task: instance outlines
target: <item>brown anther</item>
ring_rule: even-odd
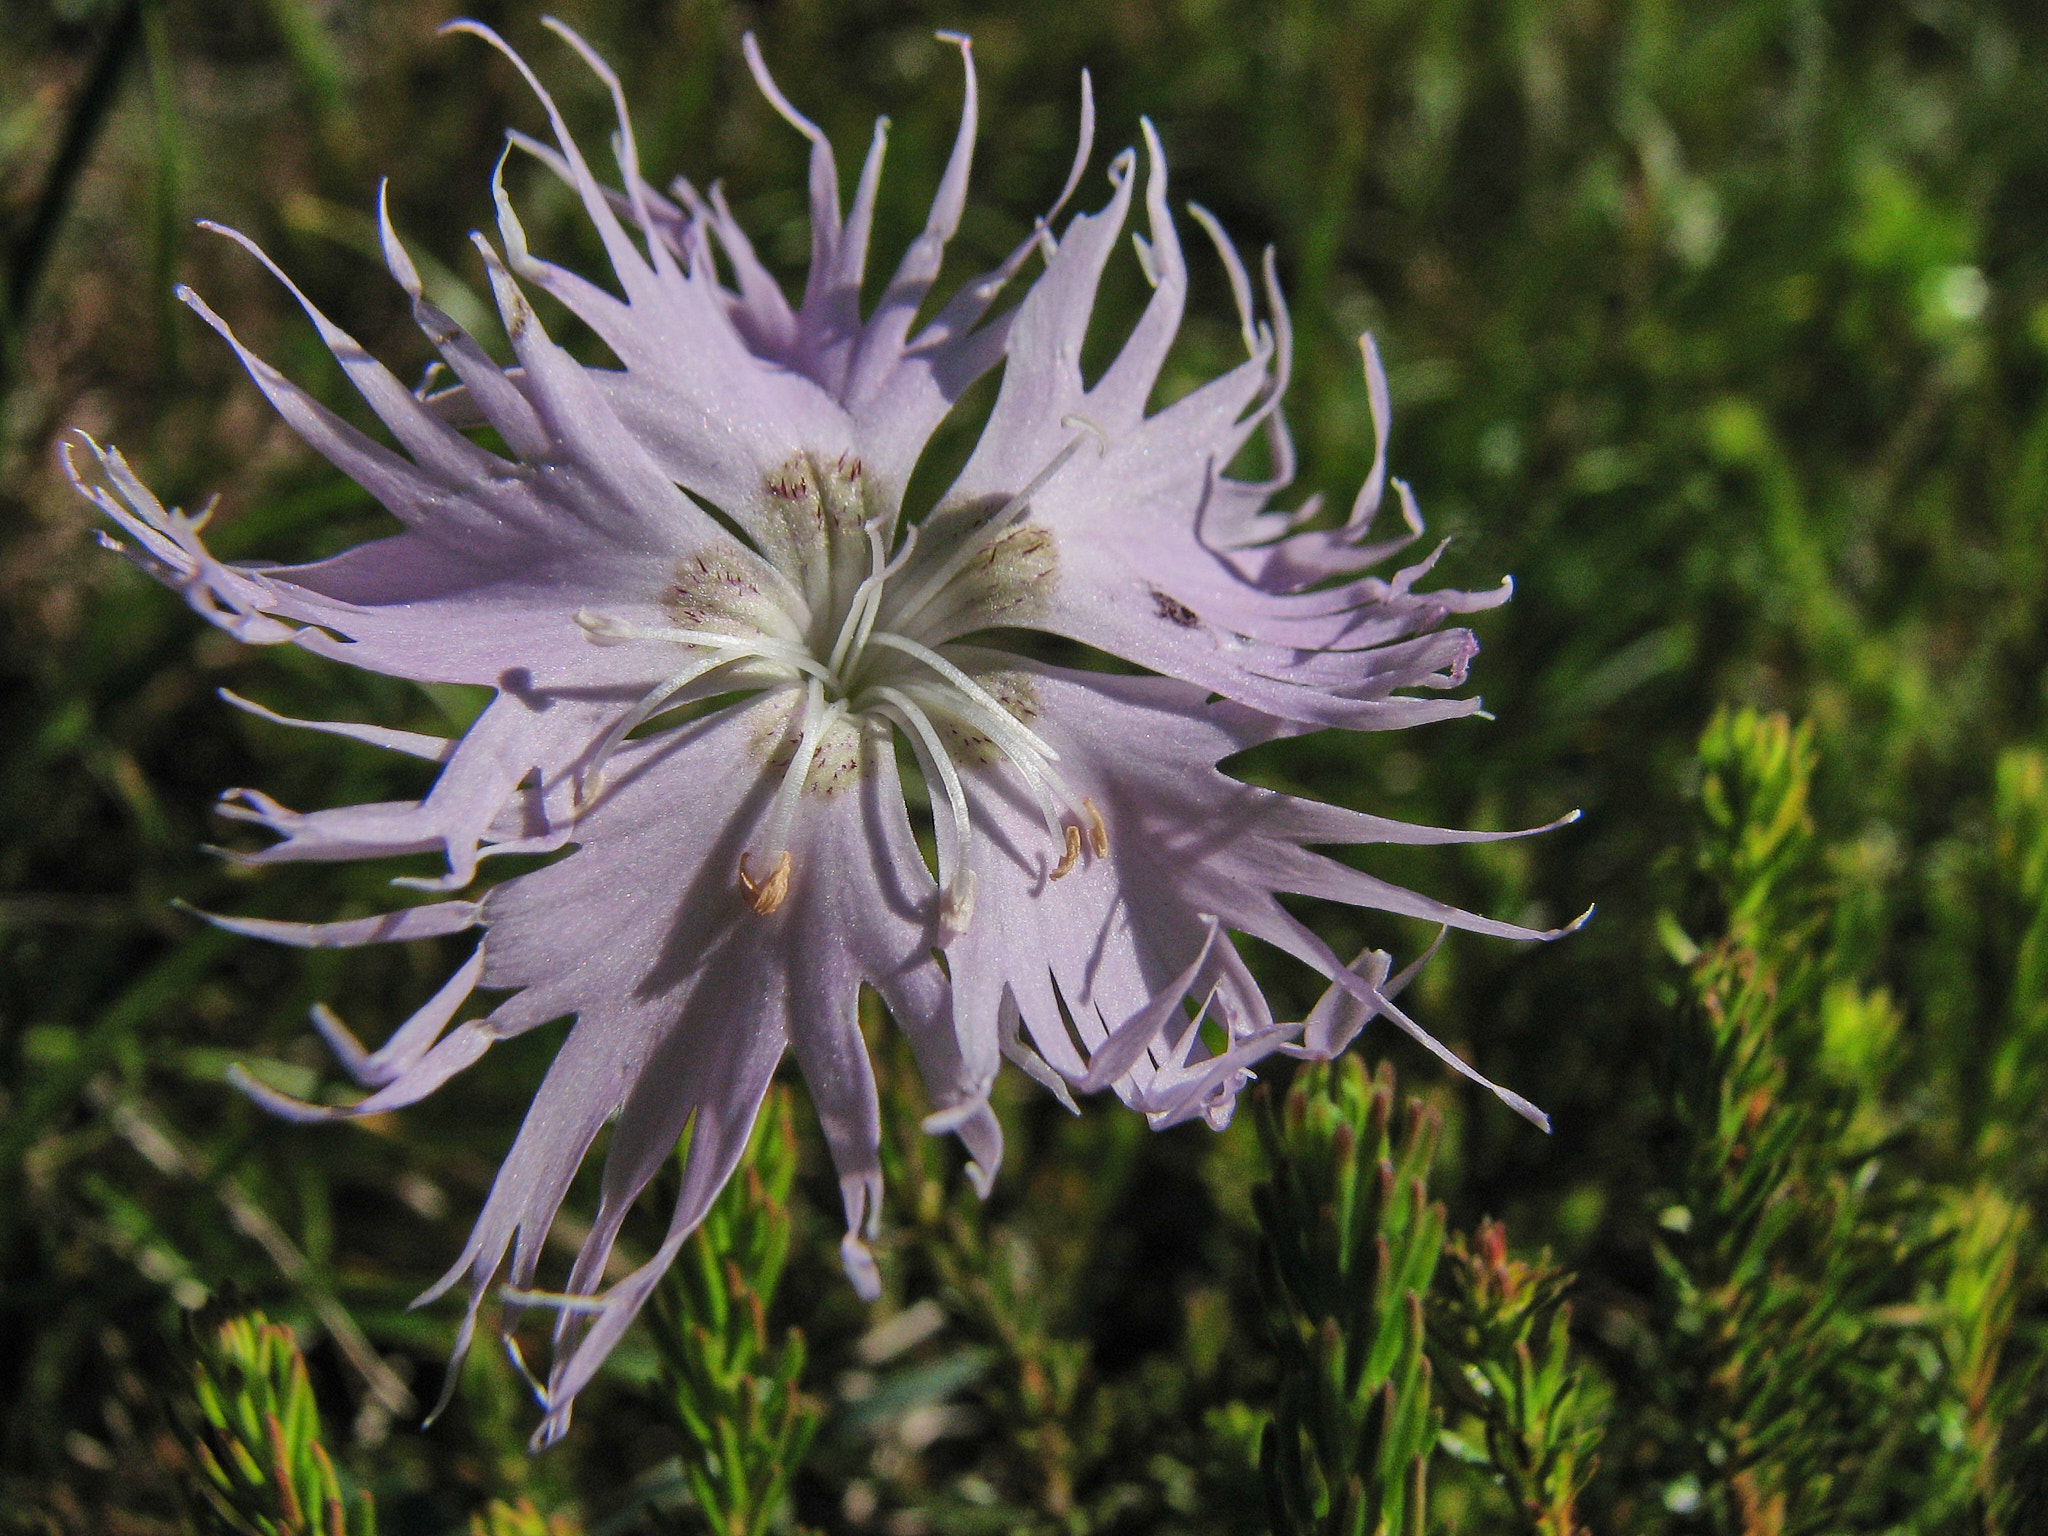
[[[1081,806],[1088,821],[1088,832],[1090,847],[1097,858],[1107,857],[1110,850],[1109,837],[1105,822],[1092,798],[1084,798]]]
[[[1063,878],[1072,871],[1080,859],[1082,848],[1082,831],[1077,825],[1069,824],[1064,827],[1065,840],[1064,853],[1052,870],[1050,878],[1055,881]]]
[[[780,854],[770,875],[765,880],[755,881],[748,867],[748,853],[742,852],[739,863],[738,880],[752,910],[759,915],[769,915],[779,909],[786,899],[789,891],[793,862],[791,853],[786,850]]]

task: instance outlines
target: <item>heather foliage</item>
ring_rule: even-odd
[[[1261,1448],[1261,1469],[1276,1533],[1420,1532],[1426,1529],[1427,1469],[1440,1424],[1431,1402],[1432,1371],[1425,1350],[1425,1300],[1444,1242],[1442,1208],[1428,1205],[1424,1180],[1441,1130],[1438,1116],[1417,1101],[1396,1145],[1391,1071],[1369,1083],[1356,1055],[1304,1070],[1276,1115],[1267,1097],[1260,1131],[1273,1177],[1253,1194],[1266,1250],[1264,1309],[1273,1333],[1279,1386]]]
[[[482,700],[232,645],[96,550],[51,454],[65,426],[120,440],[167,501],[223,493],[212,541],[223,557],[319,558],[383,530],[381,513],[272,423],[230,356],[168,298],[188,280],[285,372],[360,422],[340,372],[285,299],[190,217],[242,226],[379,357],[424,366],[405,300],[375,269],[378,174],[436,305],[488,335],[486,285],[469,246],[505,122],[540,126],[510,71],[432,37],[443,9],[389,0],[71,0],[23,9],[0,41],[0,1224],[0,1521],[10,1530],[410,1532],[1435,1531],[1544,1533],[2030,1532],[2048,1526],[2048,687],[2048,23],[2036,5],[1494,0],[1019,6],[563,4],[564,15],[622,70],[650,168],[715,175],[774,272],[803,269],[802,150],[736,66],[747,26],[841,145],[894,116],[875,244],[890,259],[917,234],[952,139],[957,64],[932,27],[973,31],[984,102],[978,189],[945,279],[989,269],[1060,191],[1084,64],[1114,145],[1152,116],[1176,176],[1251,252],[1271,240],[1296,321],[1299,486],[1345,495],[1373,456],[1355,335],[1375,332],[1393,389],[1392,470],[1415,484],[1457,588],[1516,575],[1515,600],[1475,620],[1489,721],[1268,744],[1231,765],[1256,783],[1437,826],[1527,827],[1583,806],[1583,823],[1535,842],[1375,853],[1374,873],[1540,928],[1598,900],[1593,926],[1544,951],[1452,936],[1402,997],[1410,1014],[1553,1115],[1547,1139],[1375,1022],[1344,1063],[1260,1066],[1262,1094],[1222,1136],[998,1085],[1008,1155],[985,1204],[953,1149],[917,1129],[928,1108],[906,1046],[874,1015],[888,1194],[872,1308],[839,1277],[839,1193],[813,1123],[775,1093],[745,1162],[553,1451],[525,1452],[534,1416],[513,1362],[481,1348],[425,1433],[458,1316],[406,1305],[459,1246],[556,1038],[506,1043],[449,1097],[362,1125],[281,1129],[224,1086],[230,1063],[300,1098],[324,1086],[303,1022],[316,1001],[376,1037],[460,958],[431,939],[349,958],[271,950],[197,927],[170,903],[312,920],[380,911],[391,869],[305,864],[251,875],[201,855],[219,790],[259,782],[295,806],[418,796],[427,773],[344,740],[319,748],[214,699],[223,686],[290,714],[459,731]],[[1228,292],[1203,270],[1158,398],[1173,399],[1243,356]],[[507,168],[535,247],[598,261],[569,198],[540,166]],[[1421,924],[1308,911],[1335,950],[1423,948]],[[972,444],[986,390],[943,430],[909,497],[936,497]],[[1105,295],[1083,364],[1092,378],[1145,298],[1133,268]],[[1301,1018],[1320,983],[1277,964],[1260,973],[1279,1017]],[[537,6],[480,8],[516,46],[542,51]],[[601,92],[562,92],[586,144],[610,131]],[[662,1241],[655,1221],[621,1235],[636,1261]]]
[[[291,1329],[254,1312],[229,1317],[204,1337],[195,1337],[193,1382],[188,1400],[180,1404],[197,1473],[188,1479],[188,1489],[222,1528],[250,1536],[376,1536],[374,1505],[368,1495],[345,1487],[321,1438],[318,1414],[305,1363]]]

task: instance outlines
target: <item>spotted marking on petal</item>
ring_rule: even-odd
[[[749,635],[764,632],[772,618],[773,601],[764,596],[760,574],[733,553],[717,550],[690,555],[677,563],[661,604],[681,627],[720,633]]]
[[[866,748],[863,723],[859,719],[843,716],[821,737],[804,785],[804,794],[827,800],[859,783],[862,774]]]
[[[962,768],[992,768],[1007,763],[1007,753],[980,729],[934,704],[928,695],[925,701],[934,724],[955,763]],[[1041,712],[1036,690],[1027,674],[1011,671],[997,671],[978,674],[975,680],[995,698],[1007,713],[1027,727],[1034,725]]]
[[[858,783],[863,771],[865,749],[863,741],[864,723],[861,718],[842,715],[818,740],[802,792],[825,800]],[[764,773],[778,780],[793,761],[801,739],[802,697],[799,692],[789,703],[775,710],[753,737],[749,746],[762,758]]]
[[[1186,604],[1160,589],[1154,587],[1149,589],[1157,616],[1181,628],[1197,628],[1202,622],[1200,615]]]
[[[1029,624],[1045,617],[1060,577],[1060,552],[1054,532],[1040,525],[1026,523],[1007,529],[953,578],[943,602],[948,613],[982,626]]]

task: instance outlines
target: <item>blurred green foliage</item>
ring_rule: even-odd
[[[1354,338],[1375,331],[1395,390],[1394,470],[1416,484],[1456,584],[1517,577],[1474,672],[1495,717],[1384,738],[1315,737],[1249,755],[1247,776],[1441,825],[1527,825],[1584,806],[1573,830],[1469,852],[1377,850],[1375,869],[1472,907],[1538,922],[1601,902],[1591,928],[1538,954],[1454,938],[1416,982],[1414,1009],[1434,1031],[1553,1113],[1549,1140],[1374,1032],[1444,1127],[1429,1185],[1455,1235],[1425,1311],[1446,1433],[1429,1469],[1431,1519],[1463,1530],[2032,1532],[2048,1528],[2048,1153],[2048,134],[2048,11],[2012,0],[1119,0],[1080,9],[874,1],[565,0],[558,9],[621,68],[649,166],[714,179],[780,272],[802,266],[801,142],[758,101],[736,58],[749,25],[790,92],[843,144],[894,118],[876,237],[885,256],[912,238],[951,139],[958,81],[935,25],[975,33],[985,124],[976,193],[950,271],[979,271],[1024,232],[1066,172],[1080,67],[1092,68],[1107,150],[1157,122],[1176,178],[1249,248],[1274,242],[1295,315],[1301,488],[1347,497],[1372,454]],[[190,216],[248,229],[347,327],[403,372],[428,354],[375,260],[369,209],[381,175],[437,304],[489,332],[465,229],[483,220],[502,129],[537,117],[509,70],[434,30],[453,0],[22,0],[0,36],[0,1526],[39,1533],[179,1530],[200,1468],[172,1428],[193,1398],[182,1320],[232,1290],[296,1330],[306,1373],[248,1377],[322,1406],[336,1486],[371,1490],[385,1533],[638,1531],[675,1514],[683,1433],[647,1405],[676,1366],[638,1332],[586,1400],[565,1448],[524,1455],[533,1413],[511,1368],[479,1351],[446,1418],[415,1431],[454,1325],[406,1304],[457,1250],[552,1044],[546,1034],[498,1050],[437,1101],[358,1129],[277,1127],[223,1086],[231,1060],[298,1092],[324,1070],[303,1021],[315,1000],[370,1028],[405,1015],[448,966],[437,943],[338,958],[222,941],[168,903],[320,919],[373,911],[390,871],[304,866],[250,876],[204,857],[210,797],[247,782],[300,806],[418,794],[422,771],[348,743],[317,750],[212,698],[225,685],[287,712],[449,730],[476,702],[229,642],[93,545],[52,451],[69,425],[120,443],[169,501],[220,495],[223,556],[302,559],[378,532],[383,516],[293,440],[168,292],[190,281],[266,355],[353,420],[363,416],[289,300]],[[1011,1157],[986,1207],[916,1124],[922,1102],[881,1026],[891,1135],[885,1302],[869,1313],[836,1273],[833,1186],[802,1112],[782,1284],[751,1334],[772,1355],[797,1322],[819,1431],[775,1518],[830,1532],[1261,1530],[1259,1443],[1288,1378],[1265,1317],[1253,1187],[1275,1176],[1249,1127],[1151,1136],[1133,1116],[1002,1087]],[[1238,333],[1221,276],[1198,265],[1196,304],[1162,391],[1174,395],[1234,359]],[[588,143],[608,132],[607,107],[516,0],[475,7],[541,64]],[[516,165],[513,190],[537,247],[590,269],[599,253],[558,187]],[[1426,933],[1311,912],[1335,947],[1419,948]],[[1105,291],[1104,344],[1143,289],[1128,263]],[[1258,961],[1283,1017],[1311,1001],[1305,977]]]

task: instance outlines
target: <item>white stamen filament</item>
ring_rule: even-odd
[[[647,721],[674,695],[711,672],[747,657],[731,652],[722,652],[702,659],[665,680],[654,688],[612,725],[593,751],[590,762],[580,774],[575,797],[578,812],[592,804],[603,785],[603,770],[608,761],[631,731]]]
[[[1071,789],[1026,745],[1005,750],[1005,759],[1023,780],[1035,799],[1050,835],[1057,844],[1066,836],[1059,802],[1064,801],[1076,817],[1084,814],[1075,808]],[[923,699],[929,714],[935,711],[950,715],[970,729],[979,729],[983,723],[979,710],[956,693],[925,683],[905,683],[904,687],[912,697]]]
[[[888,557],[884,540],[884,521],[878,517],[864,525],[870,542],[871,572],[857,587],[826,665],[835,676],[856,667],[879,610],[881,594],[888,579],[900,571],[914,550],[918,531],[916,525],[907,529],[902,546],[893,558]]]
[[[960,668],[932,649],[891,631],[874,635],[874,642],[913,657],[943,677],[963,696],[948,699],[948,708],[966,724],[982,731],[997,744],[1036,798],[1050,837],[1059,845],[1067,840],[1060,807],[1077,819],[1086,816],[1085,804],[1052,766],[1059,754]],[[1062,857],[1061,876],[1073,869]],[[1091,827],[1091,844],[1101,843]]]
[[[752,656],[783,665],[823,682],[837,684],[830,671],[816,662],[800,645],[761,634],[742,636],[679,628],[641,625],[590,609],[581,609],[573,617],[592,644],[611,645],[647,640],[709,648],[733,653],[734,658]]]
[[[953,825],[953,845],[949,861],[942,843],[940,877],[949,903],[957,913],[963,907],[971,916],[972,876],[967,868],[973,835],[971,818],[960,776],[936,730],[923,709],[899,689],[878,685],[873,691],[909,733],[927,777],[936,773],[945,792]],[[955,930],[965,929],[966,919],[962,916]]]
[[[1056,844],[1064,841],[1066,824],[1061,816],[1060,801],[1072,801],[1071,791],[1058,775],[1028,754],[1011,753],[1005,758],[1024,781],[1034,797],[1049,835]]]
[[[1100,430],[1085,422],[1089,432],[1071,439],[1032,481],[962,540],[952,554],[932,573],[895,615],[892,622],[899,630],[917,617],[973,557],[990,544],[1026,511],[1032,498],[1062,470],[1092,433],[1099,445],[1103,440]]]
[[[870,596],[849,652],[848,664],[849,670],[856,666],[863,655],[881,611],[885,580],[900,571],[908,561],[920,530],[915,524],[906,531],[904,543],[896,557],[882,572]]]
[[[979,707],[986,720],[976,717],[976,723],[1014,756],[1026,751],[1047,763],[1060,760],[1057,751],[1015,717],[991,694],[959,667],[928,647],[893,632],[881,632],[873,636],[873,642],[911,656],[937,672]]]
[[[800,737],[769,812],[762,841],[771,863],[788,851],[785,844],[788,827],[797,797],[805,783],[821,739],[847,710],[844,701],[824,704],[822,684],[814,678],[806,686]]]

